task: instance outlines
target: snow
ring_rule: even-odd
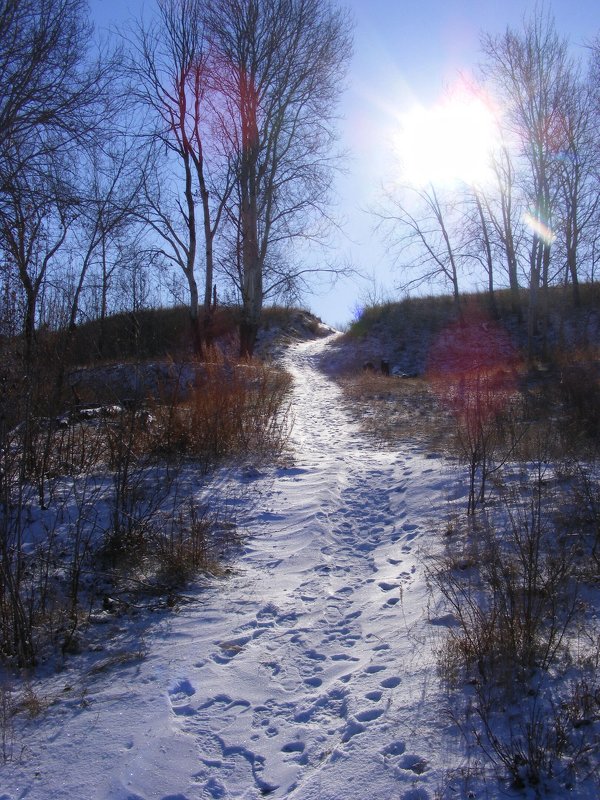
[[[423,800],[468,796],[469,781],[454,782],[450,770],[470,771],[458,729],[444,714],[445,696],[436,673],[436,646],[453,617],[435,613],[424,575],[423,553],[432,547],[456,478],[442,460],[412,444],[382,451],[365,438],[342,405],[339,388],[316,368],[319,360],[333,339],[294,343],[286,352],[283,365],[294,375],[292,463],[247,471],[241,477],[261,499],[237,510],[245,532],[244,545],[228,576],[198,586],[176,613],[157,612],[134,620],[110,615],[97,630],[111,646],[68,658],[61,673],[30,678],[31,690],[46,708],[37,717],[16,719],[12,759],[0,767],[0,800],[210,800],[217,798],[289,797],[299,800]]]

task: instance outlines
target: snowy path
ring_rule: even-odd
[[[294,376],[294,466],[254,480],[265,482],[263,502],[246,524],[251,535],[231,577],[202,593],[199,600],[155,626],[145,659],[102,676],[86,689],[86,704],[60,698],[46,718],[41,739],[31,737],[30,762],[17,767],[0,800],[51,798],[130,800],[211,800],[215,798],[291,797],[298,800],[429,799],[438,791],[457,742],[439,718],[439,689],[432,657],[433,628],[427,619],[427,595],[417,551],[429,533],[427,518],[432,503],[442,507],[440,463],[421,452],[380,452],[362,436],[341,405],[338,388],[314,367],[326,340],[294,345],[286,356],[286,366]],[[33,776],[32,766],[44,762],[44,776]]]

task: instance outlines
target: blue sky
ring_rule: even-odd
[[[341,260],[350,261],[363,273],[373,278],[378,285],[391,291],[400,277],[391,269],[390,258],[373,230],[373,219],[363,210],[376,202],[391,165],[391,147],[400,114],[416,102],[432,105],[461,71],[468,73],[477,69],[480,33],[500,33],[508,26],[519,28],[524,17],[530,15],[536,7],[536,0],[510,0],[454,2],[450,0],[349,0],[348,5],[355,19],[354,54],[341,107],[340,133],[342,146],[349,154],[345,173],[338,181],[338,212],[346,221],[346,235],[336,235],[335,250]],[[585,45],[600,31],[600,7],[597,0],[556,0],[543,6],[554,16],[558,31],[570,40],[575,56],[583,53]],[[340,281],[332,290],[323,286],[307,300],[308,305],[327,322],[334,324],[347,321],[370,290],[371,282],[357,279]],[[152,0],[90,0],[92,14],[98,28],[121,23],[131,16],[139,16],[142,6],[150,13]]]

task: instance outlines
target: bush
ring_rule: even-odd
[[[255,458],[280,454],[286,442],[288,427],[288,410],[286,403],[291,384],[290,376],[278,369],[255,362],[239,364],[227,360],[215,353],[212,361],[203,366],[195,385],[180,403],[175,397],[170,403],[154,406],[153,411],[159,421],[150,436],[151,446],[157,454],[183,455],[198,460],[207,471],[224,458],[247,456]]]
[[[24,668],[31,666],[57,644],[64,654],[76,649],[79,630],[102,584],[130,592],[133,583],[156,592],[156,586],[178,584],[200,569],[212,569],[221,549],[211,538],[212,517],[183,510],[189,498],[179,497],[177,483],[183,458],[193,460],[204,475],[227,459],[275,458],[285,445],[288,430],[287,397],[292,379],[280,370],[255,363],[238,365],[216,354],[211,363],[195,365],[198,379],[189,393],[181,398],[178,383],[164,400],[145,401],[140,396],[126,404],[81,408],[77,406],[43,417],[36,414],[33,402],[20,403],[18,425],[0,431],[0,659]],[[9,393],[1,402],[10,407]],[[42,397],[42,384],[33,388]]]
[[[428,575],[455,621],[439,651],[438,666],[440,675],[452,686],[465,684],[469,699],[455,713],[455,720],[468,742],[477,744],[495,767],[507,774],[514,788],[541,787],[571,791],[576,781],[587,779],[597,766],[596,722],[600,698],[595,677],[597,644],[590,634],[588,647],[582,644],[585,607],[579,595],[580,565],[586,560],[574,528],[560,529],[556,516],[557,501],[542,464],[538,464],[532,480],[522,486],[520,493],[507,497],[505,508],[497,510],[495,523],[485,516],[472,519],[466,530],[449,536],[446,551],[432,560]],[[565,679],[570,671],[576,678],[569,688]]]

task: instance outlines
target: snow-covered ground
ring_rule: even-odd
[[[114,618],[103,627],[110,650],[71,656],[59,675],[31,678],[32,697],[45,708],[33,719],[15,719],[12,759],[0,766],[0,800],[209,800],[219,798],[291,797],[300,800],[427,800],[468,796],[469,785],[451,781],[450,770],[465,764],[459,733],[443,715],[444,697],[436,674],[434,649],[443,621],[434,619],[420,557],[437,534],[447,498],[447,469],[435,455],[413,448],[381,451],[366,439],[343,408],[338,387],[316,369],[317,361],[331,339],[298,343],[288,349],[284,364],[294,376],[292,459],[289,467],[260,468],[245,474],[262,500],[248,506],[244,527],[247,537],[230,575],[198,588],[177,613],[159,612],[144,621],[143,632],[128,617]]]

